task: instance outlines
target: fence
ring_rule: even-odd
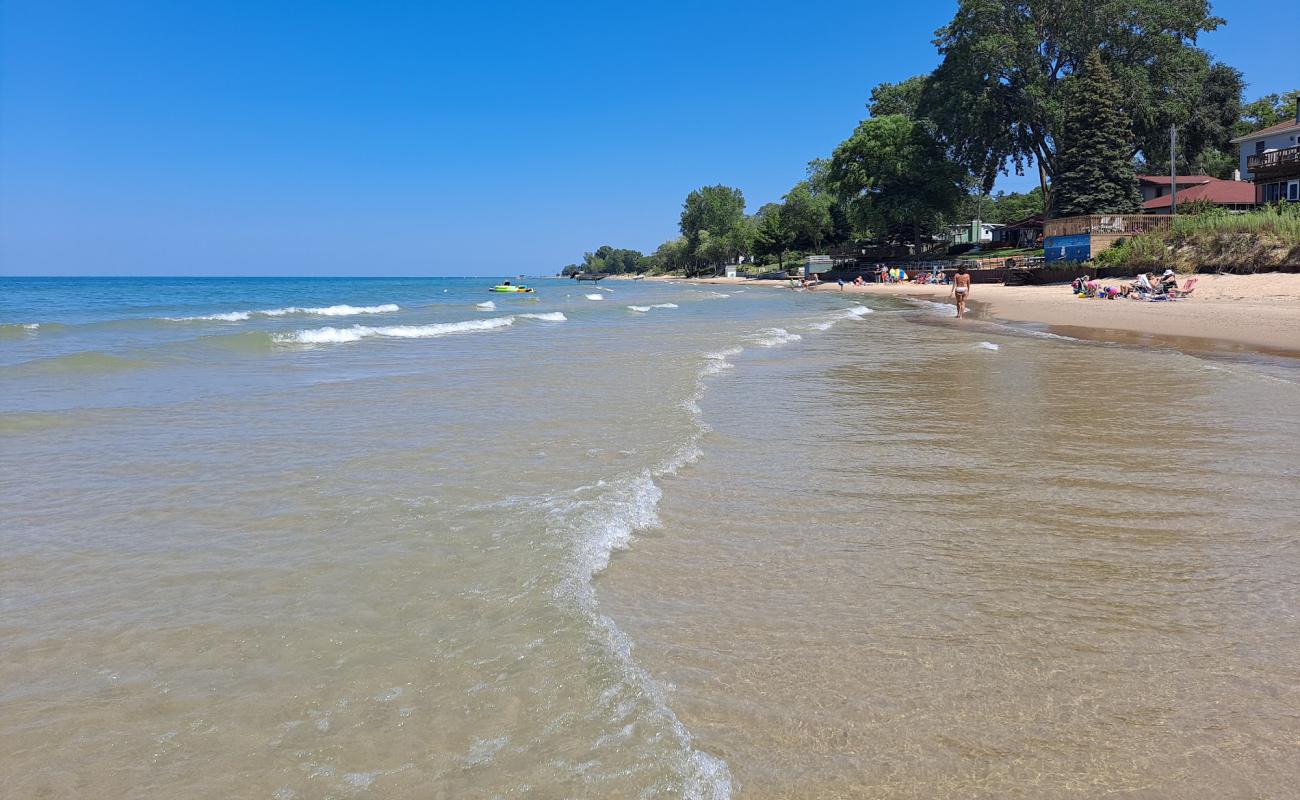
[[[1044,228],[1044,238],[1084,234],[1131,235],[1150,232],[1168,227],[1173,217],[1169,215],[1151,215],[1133,214],[1131,215],[1090,215],[1058,218],[1046,221]]]

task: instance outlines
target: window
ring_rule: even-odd
[[[1266,145],[1266,141],[1262,140],[1255,143],[1255,154],[1263,154],[1265,150]]]
[[[1300,202],[1300,180],[1294,180],[1288,182],[1286,186],[1286,199],[1291,202]]]

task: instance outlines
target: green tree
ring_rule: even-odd
[[[739,253],[744,237],[744,232],[736,230],[744,224],[745,201],[742,192],[738,189],[721,185],[703,187],[691,192],[684,202],[679,224],[681,233],[686,239],[691,253],[699,260],[715,266],[721,265]]]
[[[1134,213],[1141,207],[1132,157],[1132,125],[1124,109],[1122,91],[1101,59],[1100,51],[1093,51],[1086,59],[1082,69],[1069,79],[1068,106],[1060,141],[1053,201],[1054,216],[1069,216],[1102,213]]]
[[[820,250],[822,243],[832,231],[831,207],[834,199],[826,194],[814,194],[807,181],[798,183],[784,197],[781,216],[783,224],[794,236],[794,246],[801,249]]]
[[[1233,136],[1242,136],[1289,119],[1293,119],[1295,115],[1297,98],[1300,98],[1300,88],[1281,94],[1269,94],[1243,106],[1240,118],[1234,126]]]
[[[870,116],[875,117],[899,115],[912,119],[917,119],[919,106],[928,76],[918,75],[897,83],[883,82],[872,88],[867,106]]]
[[[1090,53],[1100,50],[1119,85],[1133,131],[1130,153],[1158,150],[1172,123],[1186,123],[1200,97],[1211,61],[1206,53],[1195,46],[1198,34],[1216,29],[1224,20],[1211,16],[1208,0],[1095,0],[962,0],[952,21],[935,35],[942,62],[926,83],[918,113],[935,123],[948,153],[979,178],[986,192],[1009,164],[1020,174],[1031,160],[1037,167],[1045,201],[1050,202],[1050,182],[1058,171],[1057,148],[1067,110],[1061,90]]]
[[[884,230],[894,226],[910,225],[917,250],[921,248],[921,231],[936,226],[942,218],[953,213],[960,196],[964,173],[959,167],[945,159],[942,149],[922,125],[897,114],[863,120],[850,138],[836,147],[827,170],[827,181],[847,205],[859,229]]]
[[[1237,163],[1236,148],[1230,141],[1243,113],[1241,98],[1244,84],[1241,72],[1227,65],[1216,63],[1210,67],[1202,83],[1200,96],[1184,122],[1178,126],[1176,167],[1179,174],[1205,174],[1228,179]],[[1147,174],[1169,174],[1169,144],[1167,135],[1144,146],[1140,171]]]
[[[784,270],[784,257],[796,238],[783,219],[783,208],[780,204],[770,203],[760,208],[756,215],[755,248],[756,253],[763,256],[775,256],[780,268]]]

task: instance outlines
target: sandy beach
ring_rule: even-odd
[[[1206,350],[1256,350],[1275,355],[1300,357],[1300,274],[1269,273],[1258,275],[1201,275],[1193,297],[1175,302],[1084,299],[1071,295],[1067,285],[1008,287],[997,284],[976,284],[971,291],[969,318],[1041,325],[1051,331],[1078,337]],[[886,295],[951,302],[951,287],[909,284],[844,285],[843,293]],[[749,283],[786,287],[787,282],[718,278],[700,282],[726,284]],[[822,283],[817,292],[840,292],[835,283]],[[1126,280],[1105,280],[1103,286],[1121,286]]]

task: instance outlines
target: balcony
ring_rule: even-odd
[[[1300,146],[1293,147],[1247,156],[1247,168],[1255,181],[1266,180],[1288,177],[1300,176]]]

